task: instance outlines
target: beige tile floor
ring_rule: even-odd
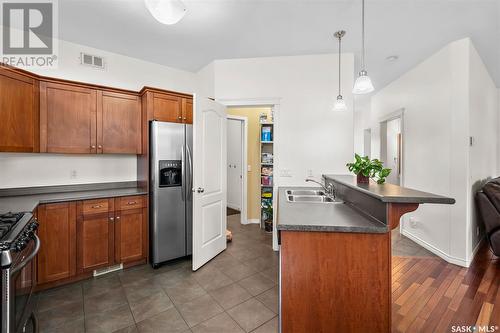
[[[260,333],[277,332],[278,295],[277,278],[278,255],[272,249],[271,235],[259,229],[258,225],[239,225],[239,215],[230,215],[228,219],[228,227],[233,233],[233,240],[224,252],[196,272],[192,272],[190,259],[177,261],[154,271],[149,265],[145,265],[37,294],[37,314],[39,319],[41,332],[66,332],[70,333],[89,332],[197,332],[214,332],[218,333],[233,332],[255,332]],[[393,235],[393,254],[407,256],[429,256],[433,255],[394,230]]]

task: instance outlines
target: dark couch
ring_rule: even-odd
[[[487,236],[491,249],[496,256],[500,256],[500,177],[491,180],[484,185],[481,190],[476,193],[476,201],[480,216],[484,224]]]

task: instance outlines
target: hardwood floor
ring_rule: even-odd
[[[478,253],[474,262],[468,269],[450,264],[438,258],[400,257],[393,257],[393,286],[392,291],[393,303],[392,310],[393,314],[392,321],[393,332],[434,332],[439,333],[452,332],[452,326],[492,326],[488,332],[496,332],[500,330],[500,259],[492,254],[487,246],[483,246]]]

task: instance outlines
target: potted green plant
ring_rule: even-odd
[[[352,172],[357,175],[357,183],[368,183],[370,178],[377,182],[379,184],[384,184],[386,177],[391,173],[391,169],[383,167],[383,163],[377,159],[370,160],[367,156],[363,157],[355,153],[355,158],[354,162],[346,164],[348,170]]]

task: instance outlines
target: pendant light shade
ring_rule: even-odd
[[[362,0],[362,42],[361,65],[361,70],[358,77],[355,82],[352,92],[355,94],[366,94],[374,91],[374,88],[370,78],[367,73],[365,66],[365,0]]]
[[[187,11],[187,10],[184,4],[181,0],[144,0],[146,6],[149,11],[154,18],[161,23],[168,25],[172,25],[177,23],[183,18]]]
[[[334,111],[347,111],[347,107],[345,101],[341,95],[338,95],[336,101],[334,105]]]
[[[344,99],[341,93],[341,40],[343,36],[345,36],[346,32],[342,30],[335,32],[334,37],[338,39],[339,46],[338,47],[339,52],[338,53],[338,93],[336,101],[334,105],[334,111],[346,111],[347,107]]]
[[[366,71],[361,71],[358,77],[355,82],[352,92],[354,93],[352,94],[366,94],[371,92],[375,90],[374,89],[373,85],[369,76],[368,76]]]

